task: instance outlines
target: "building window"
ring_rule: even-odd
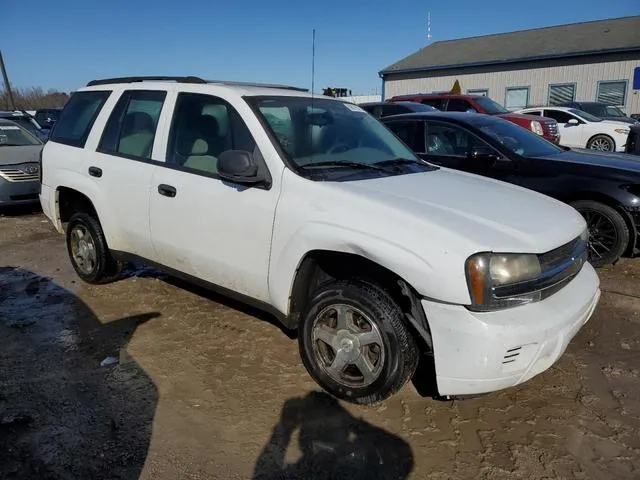
[[[528,107],[529,95],[529,87],[510,87],[506,89],[505,102],[505,108],[509,110],[516,110]]]
[[[467,94],[471,95],[475,95],[488,96],[488,89],[469,89],[468,91],[467,89]]]
[[[559,105],[566,102],[571,102],[575,100],[575,96],[576,84],[556,84],[554,85],[549,85],[549,89],[548,104],[551,106]]]
[[[610,105],[617,106],[624,106],[626,101],[627,80],[622,80],[620,81],[604,81],[598,82],[596,101]]]

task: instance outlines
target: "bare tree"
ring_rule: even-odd
[[[56,108],[64,106],[69,97],[68,93],[58,91],[54,89],[49,89],[46,93],[41,87],[33,87],[29,88],[24,88],[20,89],[12,88],[14,102],[17,109],[26,110],[35,110],[41,108]],[[0,110],[10,110],[9,96],[7,90],[3,88],[0,92]]]

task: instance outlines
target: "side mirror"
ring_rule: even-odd
[[[474,146],[471,150],[468,156],[471,161],[475,163],[476,166],[485,168],[492,167],[495,163],[500,157],[495,150],[488,146]]]
[[[258,173],[258,167],[251,153],[247,151],[239,150],[229,150],[220,154],[218,158],[218,173],[221,178],[235,183],[244,184],[256,184],[261,182],[265,179]]]
[[[579,121],[577,119],[573,118],[571,118],[567,123],[570,125],[579,125]]]

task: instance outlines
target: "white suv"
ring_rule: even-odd
[[[66,238],[71,261],[80,278],[92,284],[116,280],[123,262],[135,259],[233,295],[275,314],[288,328],[297,329],[301,357],[311,376],[332,395],[356,403],[374,403],[389,397],[413,377],[420,384],[416,368],[435,376],[434,395],[455,396],[488,392],[520,384],[551,366],[595,309],[600,294],[598,277],[586,258],[586,223],[573,208],[543,195],[508,184],[435,166],[420,160],[381,123],[355,105],[290,87],[205,81],[195,77],[143,77],[94,81],[71,96],[43,151],[40,201],[46,215]]]

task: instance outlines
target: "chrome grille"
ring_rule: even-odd
[[[494,287],[493,291],[495,298],[507,298],[523,294],[522,292],[540,292],[542,299],[547,298],[557,292],[578,274],[587,260],[587,242],[583,239],[578,237],[568,243],[548,252],[538,255],[541,268],[541,275],[535,279],[518,283]]]
[[[557,135],[559,131],[557,122],[545,122],[544,126],[545,125],[548,132],[552,135]]]
[[[0,166],[0,177],[10,182],[14,182],[39,181],[39,167],[38,163],[25,163],[23,164],[4,166]]]

